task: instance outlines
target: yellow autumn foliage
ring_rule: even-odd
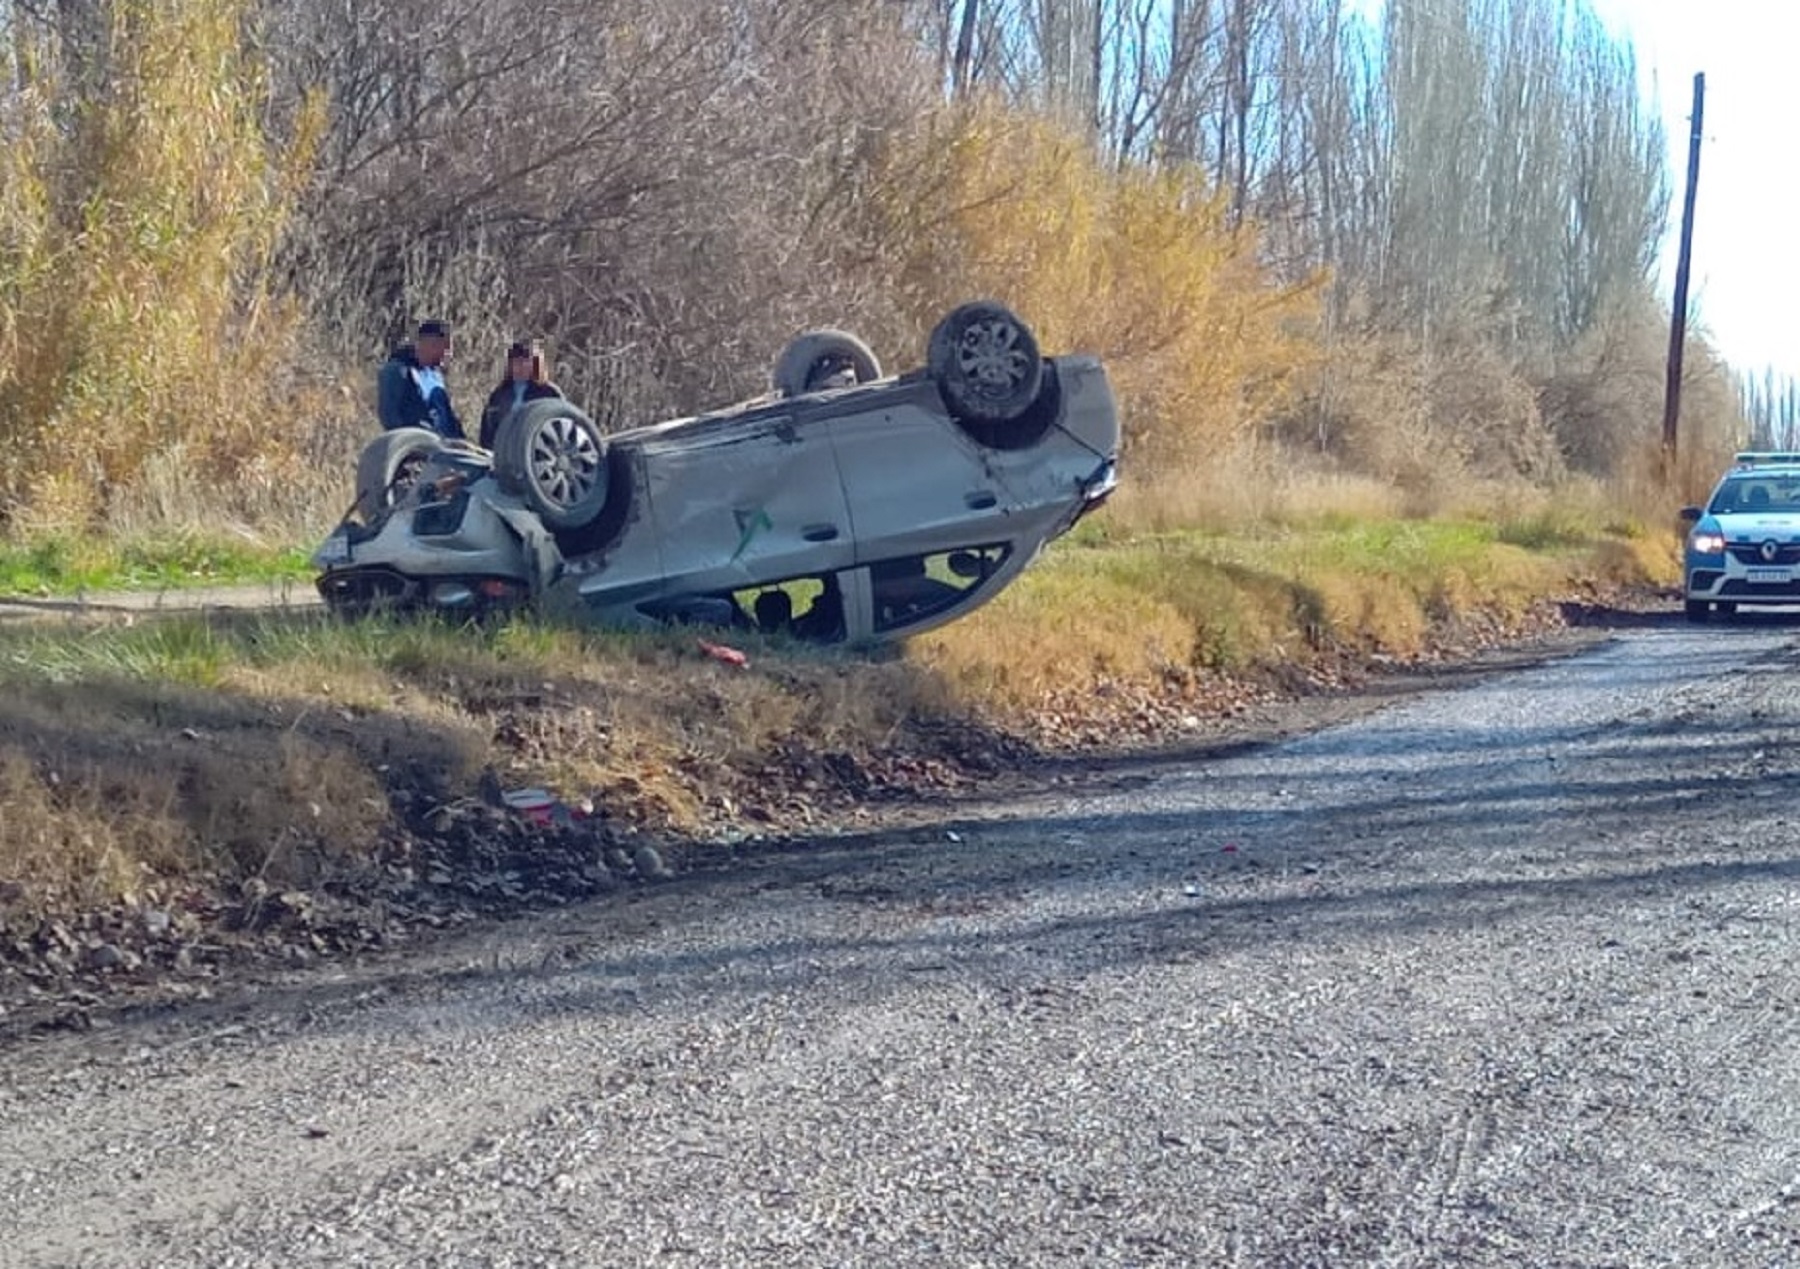
[[[299,144],[278,154],[262,128],[263,84],[240,42],[246,0],[118,0],[110,7],[105,88],[68,109],[76,94],[58,78],[52,47],[20,25],[0,25],[0,65],[15,86],[0,103],[0,384],[0,523],[9,528],[82,527],[106,514],[110,495],[131,482],[151,459],[175,449],[220,483],[246,479],[288,446],[283,432],[294,425],[279,401],[279,352],[303,317],[278,301],[270,276],[272,253],[303,181],[310,178],[313,143],[325,119],[318,102],[301,122]]]
[[[1106,165],[1086,139],[1047,120],[991,105],[937,115],[896,150],[890,161],[907,179],[891,181],[886,236],[897,262],[896,296],[916,330],[922,331],[951,304],[978,295],[1005,301],[1030,322],[1046,352],[1081,350],[1105,357],[1121,401],[1127,454],[1150,468],[1206,458],[1237,448],[1288,395],[1317,354],[1315,303],[1323,278],[1285,286],[1260,261],[1255,227],[1231,224],[1228,199],[1196,164]]]

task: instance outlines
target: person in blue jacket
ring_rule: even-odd
[[[378,410],[383,430],[413,427],[429,428],[447,439],[467,439],[461,422],[452,407],[443,367],[450,350],[450,332],[446,323],[430,319],[419,324],[415,339],[394,349],[378,375]]]

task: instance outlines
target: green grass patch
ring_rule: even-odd
[[[1253,672],[1344,653],[1418,656],[1446,623],[1473,616],[1515,622],[1536,604],[1590,582],[1653,581],[1657,563],[1640,542],[1568,519],[1545,517],[1511,524],[1449,519],[1332,520],[1303,525],[1264,524],[1239,532],[1191,530],[1064,540],[988,607],[919,641],[919,655],[968,693],[1006,709],[1030,711],[1039,701],[1103,689],[1121,679],[1155,682],[1173,674]]]
[[[177,536],[118,541],[93,538],[49,537],[25,543],[0,543],[0,596],[48,597],[96,591],[135,591],[246,584],[310,579],[313,573],[307,548],[270,546],[248,541]]]
[[[209,624],[188,618],[94,631],[77,638],[36,625],[0,633],[0,683],[42,682],[66,686],[109,677],[139,682],[163,682],[196,687],[214,687],[236,649]]]
[[[338,671],[429,687],[457,685],[495,676],[532,680],[621,661],[671,643],[671,637],[573,628],[523,618],[484,624],[429,617],[365,619],[346,623],[323,612],[245,613],[179,616],[150,621],[97,626],[72,637],[67,629],[43,622],[0,629],[0,683],[30,681],[64,683],[116,679],[217,687],[235,671],[283,674],[303,667],[315,675]],[[311,680],[294,679],[292,687],[304,696]]]
[[[1062,540],[988,607],[945,629],[939,641],[979,644],[1055,676],[1070,659],[1127,677],[1167,664],[1230,670],[1283,660],[1324,641],[1407,652],[1429,622],[1482,608],[1511,612],[1565,588],[1585,570],[1616,572],[1624,538],[1540,520],[1510,524],[1408,520],[1299,527],[1271,525],[1236,534],[1199,530],[1124,537],[1091,531]],[[692,642],[680,633],[645,636],[520,619],[483,625],[431,619],[338,621],[324,613],[179,618],[93,629],[76,638],[57,628],[36,626],[0,633],[0,677],[34,676],[65,682],[95,673],[207,686],[233,668],[273,671],[296,664],[433,681],[446,676],[586,674],[602,663],[667,658]],[[252,580],[286,575],[293,558],[124,547],[99,564],[79,554],[46,554],[0,554],[0,578],[48,574],[67,586],[77,578]]]
[[[1576,510],[1548,509],[1532,515],[1508,519],[1499,526],[1496,532],[1497,540],[1536,551],[1588,547],[1604,536],[1638,536],[1620,524],[1610,524],[1600,532]]]

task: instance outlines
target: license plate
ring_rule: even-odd
[[[341,531],[327,538],[315,554],[315,561],[320,567],[349,562],[351,555],[348,536]]]
[[[1747,580],[1754,584],[1777,584],[1788,583],[1793,580],[1793,569],[1785,567],[1752,567],[1747,570]]]

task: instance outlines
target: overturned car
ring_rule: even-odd
[[[686,622],[779,633],[821,642],[875,643],[911,636],[964,615],[993,597],[1051,541],[1106,498],[1115,485],[1119,420],[1105,369],[1093,356],[1043,357],[1027,325],[1003,305],[978,301],[953,310],[932,330],[924,369],[886,378],[868,346],[844,331],[816,330],[793,339],[776,363],[770,395],[697,416],[604,435],[583,411],[562,398],[527,402],[503,423],[491,452],[413,428],[385,433],[367,446],[359,462],[356,503],[314,555],[320,593],[330,608],[350,615],[380,608],[489,610],[531,603],[626,627]]]

